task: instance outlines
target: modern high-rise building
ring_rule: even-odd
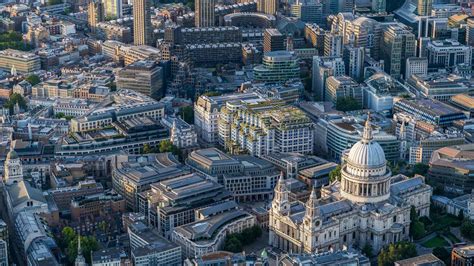
[[[284,51],[266,52],[262,60],[262,65],[259,65],[254,68],[254,77],[255,81],[260,82],[283,82],[287,81],[291,79],[296,79],[300,77],[300,70],[299,61],[297,57],[294,52]]]
[[[431,14],[432,9],[433,5],[433,0],[418,0],[417,9],[417,14],[421,16],[430,16]]]
[[[448,68],[452,68],[459,65],[463,64],[467,65],[471,65],[471,61],[472,57],[471,52],[471,47],[462,44],[455,40],[448,39],[446,40],[442,40],[429,42],[427,46],[427,54],[428,60],[430,67]]]
[[[260,0],[258,1],[259,11],[266,13],[265,14],[275,15],[278,9],[278,0]]]
[[[344,36],[344,44],[352,44],[356,47],[362,47],[370,49],[370,56],[375,59],[379,59],[380,53],[380,46],[382,35],[382,30],[380,22],[376,21],[373,19],[365,17],[360,17],[350,21],[344,21],[342,29]]]
[[[324,56],[333,56],[338,57],[342,56],[343,42],[343,37],[340,35],[334,33],[328,32],[324,35]]]
[[[346,74],[355,80],[360,82],[363,77],[364,71],[364,63],[365,53],[363,47],[355,47],[351,45],[345,45],[343,52],[343,58],[346,71]]]
[[[272,28],[270,28],[265,30],[264,35],[264,52],[268,52],[275,51],[285,50],[285,37],[278,29]]]
[[[214,0],[196,0],[195,3],[195,27],[213,27],[215,24],[215,9],[216,1]]]
[[[409,79],[412,75],[427,75],[428,71],[428,62],[427,58],[423,57],[422,58],[416,57],[409,57],[411,58],[407,58],[406,62],[405,73],[405,79]]]
[[[95,32],[98,23],[103,21],[105,20],[104,7],[103,3],[100,1],[91,1],[88,6],[88,23],[90,28],[92,32]]]
[[[385,63],[385,71],[393,77],[397,79],[401,77],[404,72],[405,68],[406,59],[410,57],[414,57],[416,54],[416,40],[415,36],[411,31],[406,28],[399,25],[390,25],[384,32],[383,42],[382,49],[382,57]]]
[[[134,45],[152,45],[152,34],[151,15],[150,11],[151,5],[151,0],[134,0],[133,10],[134,24]]]
[[[372,0],[372,11],[375,12],[385,12],[386,10],[386,0]]]
[[[122,0],[104,0],[103,2],[105,10],[105,15],[107,18],[114,19],[122,18],[123,14]]]
[[[116,80],[118,90],[119,89],[126,89],[136,91],[156,99],[160,98],[164,95],[163,80],[163,69],[156,62],[151,60],[147,61],[143,60],[144,61],[137,61],[125,67],[118,72]]]
[[[471,17],[466,20],[467,24],[466,33],[466,44],[470,46],[474,46],[474,17]]]
[[[313,57],[312,80],[312,90],[315,95],[316,100],[323,101],[326,95],[326,79],[331,76],[340,76],[344,75],[345,71],[345,67],[343,59],[339,57],[322,57],[317,56]]]
[[[362,105],[362,91],[361,86],[350,77],[348,76],[340,76],[336,77],[332,76],[326,79],[326,92],[325,101],[330,101],[335,104],[339,98],[344,98],[349,97],[354,99],[358,102],[361,107]]]
[[[322,4],[315,1],[303,0],[299,0],[295,2],[297,3],[291,5],[291,12],[292,16],[299,18],[302,21],[308,23],[318,23],[318,24],[323,22],[322,11]]]

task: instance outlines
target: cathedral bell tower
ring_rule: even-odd
[[[311,195],[305,205],[305,215],[303,219],[304,232],[303,236],[304,246],[306,251],[310,253],[315,252],[316,250],[318,240],[317,235],[317,231],[321,228],[322,220],[320,209],[319,201],[316,196],[316,192],[313,188]]]
[[[11,185],[11,184],[19,182],[23,180],[23,173],[22,164],[20,159],[16,152],[12,149],[11,149],[9,153],[7,155],[4,166],[4,176],[3,180],[6,185]]]
[[[288,197],[289,192],[286,186],[285,180],[284,179],[283,172],[281,172],[280,177],[275,188],[273,201],[272,202],[272,208],[273,212],[276,212],[282,215],[284,215],[288,214],[290,209],[290,205]]]

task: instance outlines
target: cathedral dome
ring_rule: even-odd
[[[355,144],[353,146],[350,150],[348,157],[348,161],[355,165],[371,167],[379,167],[385,164],[386,161],[384,152],[381,146],[376,142],[365,142],[361,140]]]
[[[364,128],[363,138],[352,147],[349,152],[348,157],[348,162],[357,166],[361,166],[371,168],[376,167],[380,167],[385,165],[386,161],[384,152],[381,146],[377,142],[373,141],[371,124],[369,119],[367,119],[366,124]]]
[[[12,149],[12,151],[11,149],[7,155],[6,160],[10,160],[17,159],[19,158],[18,154]]]

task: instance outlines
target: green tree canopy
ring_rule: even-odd
[[[337,110],[346,112],[347,111],[351,111],[358,110],[362,108],[358,101],[352,97],[338,97],[336,103],[336,108]]]
[[[81,236],[81,242],[82,254],[85,258],[87,263],[91,263],[91,252],[96,251],[99,249],[99,245],[95,237],[89,236]],[[78,254],[78,237],[80,236],[76,236],[73,240],[68,243],[66,251],[66,254],[69,262],[72,263],[74,262]]]
[[[392,266],[394,263],[396,261],[417,256],[416,247],[414,243],[403,241],[404,242],[393,243],[388,246],[381,251],[377,258],[379,266]]]
[[[417,175],[415,174],[422,175],[426,175],[429,169],[429,165],[421,163],[418,163],[413,166],[413,172],[412,170],[413,175]]]
[[[183,120],[189,124],[194,124],[194,110],[192,106],[187,106],[180,108],[179,113]]]
[[[41,81],[39,77],[39,76],[32,74],[33,75],[29,75],[25,80],[29,82],[32,86],[34,86],[40,83]]]
[[[330,182],[337,181],[335,180],[340,181],[341,179],[341,166],[339,165],[329,173],[329,178]]]
[[[22,95],[17,93],[14,93],[10,95],[9,100],[5,102],[4,107],[9,109],[11,113],[12,112],[13,112],[14,107],[18,102],[19,107],[23,109],[26,109],[27,106],[26,101]]]
[[[441,260],[447,265],[451,265],[451,255],[449,251],[448,251],[443,247],[437,247],[432,250],[433,255],[434,255]]]

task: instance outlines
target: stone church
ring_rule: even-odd
[[[410,213],[411,206],[415,207],[420,216],[428,216],[432,192],[432,188],[425,183],[424,177],[418,176],[411,178],[401,175],[393,176],[387,165],[383,148],[373,139],[371,122],[369,117],[365,125],[361,140],[343,154],[341,174],[341,181],[336,181],[321,190],[321,198],[318,198],[314,189],[306,203],[298,201],[289,202],[289,193],[282,175],[275,188],[275,193],[269,213],[269,244],[286,252],[301,253],[311,253],[342,249],[353,246],[362,248],[369,243],[376,253],[387,244],[409,239]]]

